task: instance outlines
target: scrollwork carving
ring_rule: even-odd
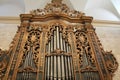
[[[80,62],[79,60],[80,66],[81,68],[87,66],[85,67],[90,66],[95,67],[95,60],[93,54],[92,56],[91,48],[88,41],[87,36],[85,32],[82,31],[84,30],[80,30],[78,29],[75,33],[76,38],[76,42],[77,52],[79,54],[79,58]],[[84,63],[85,62],[87,63]]]
[[[26,57],[30,54],[32,54],[32,58],[37,68],[38,64],[38,60],[39,56],[38,58],[39,51],[38,51],[40,48],[40,37],[41,31],[40,27],[31,27],[31,29],[30,27],[28,31],[29,33],[28,38],[25,44],[23,54],[24,52],[23,57],[21,63],[21,67],[25,61]]]
[[[112,51],[108,52],[106,52],[104,57],[105,59],[105,63],[106,61],[107,68],[112,75],[117,69],[118,67],[118,65],[117,61],[112,53]]]
[[[8,63],[7,58],[8,58],[7,51],[2,51],[2,49],[0,49],[0,79],[2,79],[2,78],[5,74],[7,66],[7,61]]]

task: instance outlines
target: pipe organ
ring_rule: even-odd
[[[20,15],[21,21],[21,23],[18,29],[9,49],[9,50],[4,51],[0,49],[0,80],[112,80],[113,74],[117,69],[118,65],[118,64],[112,52],[105,52],[95,32],[95,30],[91,23],[93,18],[89,16],[85,16],[85,14],[81,12],[68,8],[67,5],[62,3],[62,0],[52,0],[52,2],[46,5],[44,9],[39,9],[31,11],[30,14],[22,14]]]

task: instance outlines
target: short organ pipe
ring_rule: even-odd
[[[61,76],[61,66],[60,62],[61,64],[60,57],[61,56],[56,57],[58,58],[57,62],[58,60],[57,64],[58,62],[58,78],[62,77]]]
[[[46,75],[45,79],[48,80],[46,79],[50,76],[47,75],[48,71],[48,60],[47,62],[48,58],[46,58],[45,63],[46,64],[45,69],[46,69],[45,72],[45,77]]]
[[[62,33],[60,31],[60,48],[62,52],[63,50],[63,42]]]
[[[51,62],[50,69],[51,67],[50,72],[50,80],[53,80],[53,63],[54,65],[53,60],[53,56],[51,56]]]
[[[63,49],[65,53],[66,51],[65,40],[63,38]]]
[[[48,47],[47,51],[48,49],[48,54],[50,54],[51,48],[50,50],[51,46],[50,48],[51,45],[49,41],[48,45],[47,49]]]
[[[48,62],[47,70],[47,74],[49,80],[50,72],[50,57],[48,57],[48,61],[47,64]]]
[[[61,55],[61,59],[62,67],[62,79],[64,80],[65,78],[65,72],[64,61],[63,55]]]
[[[70,61],[70,57],[68,57],[68,64],[69,76],[70,80],[71,78],[71,68]]]
[[[57,74],[56,67],[56,56],[54,56],[54,80],[56,80],[57,75],[55,74]]]
[[[57,41],[56,33],[55,29],[53,33],[54,34],[53,38],[54,36],[54,50],[56,50],[56,46],[57,42],[56,39]]]
[[[66,56],[64,57],[65,59],[65,70],[66,80],[68,80],[68,66]]]

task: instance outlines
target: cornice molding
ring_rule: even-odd
[[[106,26],[114,26],[112,27],[116,26],[119,26],[120,28],[120,21],[116,21],[104,20],[93,20],[92,25],[96,27],[99,26],[99,27]],[[20,24],[20,17],[16,17],[6,16],[8,17],[4,16],[6,17],[0,16],[0,23],[5,24]]]
[[[0,16],[0,23],[9,24],[20,24],[20,17],[5,16],[3,17],[4,16]]]
[[[92,24],[94,25],[92,26],[98,27],[96,26],[102,27],[103,25],[103,27],[105,26],[108,27],[106,26],[110,27],[108,26],[112,27],[117,26],[115,27],[120,27],[120,21],[116,21],[106,20],[93,20]]]

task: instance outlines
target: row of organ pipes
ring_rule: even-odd
[[[60,32],[60,28],[59,26],[55,26],[55,28],[52,32],[52,34],[47,44],[46,45],[46,52],[47,54],[45,60],[45,80],[73,80],[73,71],[72,60],[72,56],[68,53],[71,53],[71,49],[69,44],[65,39],[64,37],[63,39],[63,34],[61,30]],[[62,52],[58,54],[59,53],[55,53],[55,50],[59,50]]]
[[[35,64],[33,60],[33,46],[30,46],[30,50],[27,52],[26,52],[24,57],[25,59],[21,67],[19,68],[23,70],[24,69],[28,67],[32,67],[30,68],[35,69],[36,68]],[[19,72],[17,75],[17,80],[35,80],[36,76],[36,72],[30,72],[24,71],[26,72]],[[31,43],[30,42],[30,44],[31,44]]]

